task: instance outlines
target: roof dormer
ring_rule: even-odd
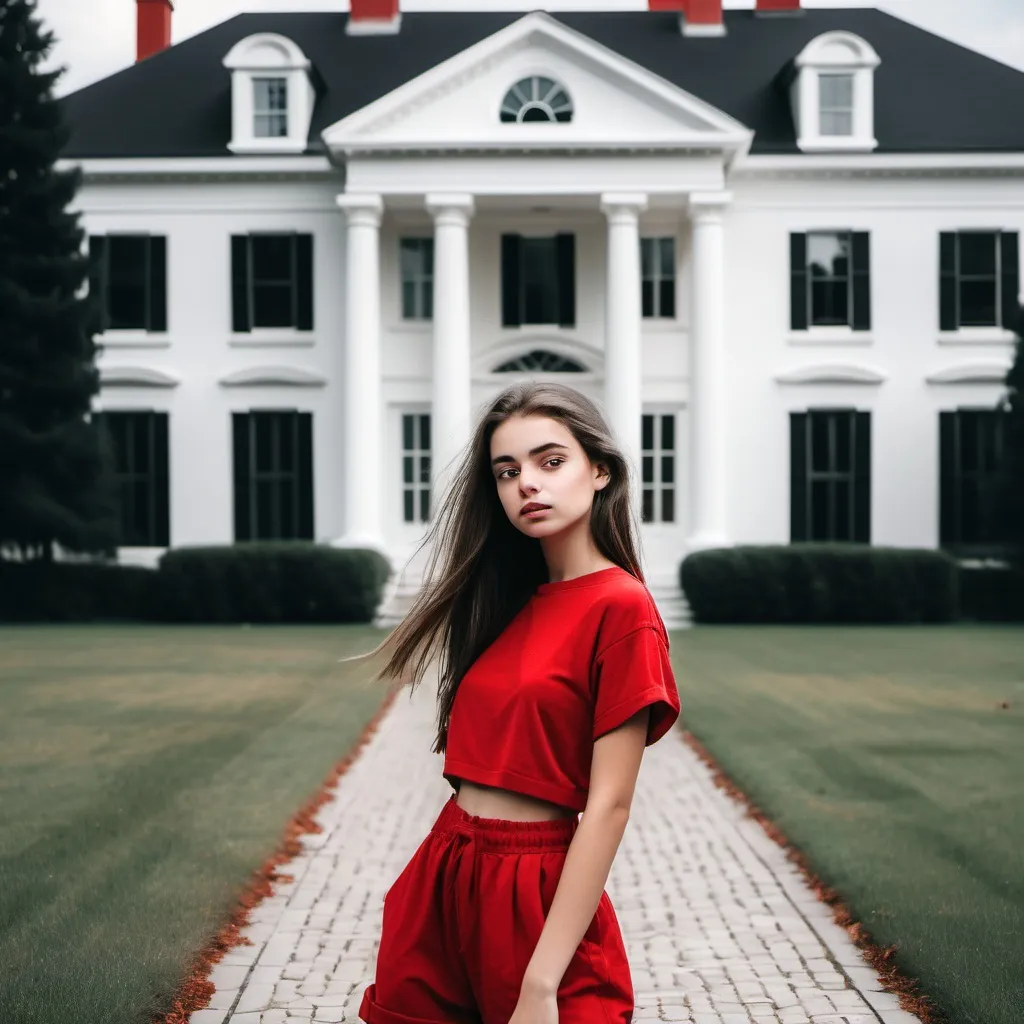
[[[873,151],[878,145],[874,129],[874,70],[881,61],[872,46],[860,37],[846,31],[832,31],[813,39],[794,60],[795,73],[790,94],[798,146],[803,152],[854,151]]]
[[[222,64],[232,72],[232,99],[233,121],[232,138],[228,148],[236,154],[257,154],[301,153],[306,150],[316,95],[311,62],[293,41],[279,34],[261,33],[243,39],[231,49]]]

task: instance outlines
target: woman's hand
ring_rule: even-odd
[[[512,1016],[507,1024],[558,1024],[559,1017],[556,991],[540,991],[524,985]]]

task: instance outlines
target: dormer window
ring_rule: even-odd
[[[532,76],[518,81],[506,94],[501,105],[500,118],[502,122],[568,122],[572,120],[573,112],[572,102],[566,90],[552,79],[541,76]]]
[[[853,151],[871,152],[878,144],[874,134],[874,71],[880,62],[877,53],[864,39],[847,32],[837,31],[823,34],[810,42],[794,61],[794,74],[791,86],[791,101],[799,148],[804,152]]]
[[[225,59],[224,65],[232,74],[232,97],[233,131],[229,148],[232,152],[248,154],[301,153],[306,151],[315,98],[311,63],[298,46],[286,37],[271,33],[261,33],[244,39],[234,46]]]
[[[265,78],[261,77],[253,79],[254,101],[254,135],[258,138],[280,138],[288,136],[288,83],[286,78],[282,77]]]

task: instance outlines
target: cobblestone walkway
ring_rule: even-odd
[[[879,990],[875,974],[780,850],[735,802],[714,786],[709,771],[674,732],[646,751],[631,818],[607,885],[629,949],[636,1000],[635,1020],[706,1024],[870,1024],[919,1024],[917,1018],[899,1009],[895,996]],[[211,1007],[192,1014],[191,1024],[283,1024],[287,1021],[355,1022],[363,989],[373,978],[383,895],[426,833],[451,790],[441,777],[441,757],[431,753],[435,687],[427,680],[412,697],[404,690],[318,817],[324,832],[306,837],[304,853],[282,869],[295,877],[257,908],[245,934],[254,944],[233,949],[211,974],[216,990]]]

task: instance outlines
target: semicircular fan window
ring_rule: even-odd
[[[576,361],[548,351],[540,350],[534,350],[529,353],[503,363],[496,368],[494,372],[531,372],[535,371],[548,372],[586,372],[586,367]]]
[[[518,81],[506,94],[501,106],[500,117],[502,122],[568,122],[572,120],[573,112],[572,102],[565,88],[553,80],[542,76],[532,76]]]

